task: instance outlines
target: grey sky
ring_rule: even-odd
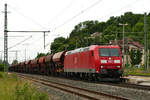
[[[4,4],[7,3],[8,5],[8,11],[11,11],[8,15],[8,30],[48,30],[52,31],[46,37],[46,44],[51,43],[54,39],[55,38],[59,36],[67,37],[71,31],[74,27],[76,25],[80,22],[82,22],[88,20],[93,20],[104,21],[108,20],[110,16],[119,16],[125,12],[130,11],[134,13],[140,13],[149,12],[150,8],[149,3],[150,5],[150,0],[1,0],[0,3],[0,11],[4,11]],[[50,49],[48,45],[44,51],[43,44],[43,34],[41,33],[8,33],[9,36],[25,36],[23,37],[9,37],[8,40],[8,47],[10,47],[32,35],[32,38],[31,38],[27,41],[9,50],[20,50],[20,52],[18,52],[18,60],[23,62],[26,48],[27,58],[27,59],[31,59],[35,57],[37,54],[37,52],[46,52]],[[0,15],[0,51],[3,51],[3,39],[4,19],[4,15],[2,12]],[[15,59],[15,53],[9,53],[9,60],[10,62]],[[71,20],[69,20],[75,16],[76,16],[77,14],[78,16]],[[24,44],[28,44],[29,45],[24,45]]]

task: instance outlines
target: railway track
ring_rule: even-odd
[[[117,83],[117,82],[112,83],[110,82],[103,82],[97,81],[93,82],[85,80],[82,82],[86,82],[99,84],[108,85],[120,87],[126,88],[130,88],[140,90],[145,90],[150,91],[150,86],[142,85],[134,84],[121,82]],[[81,80],[76,80],[76,78],[75,81],[83,81]],[[70,80],[74,80],[74,79],[70,79]],[[62,76],[61,78],[63,78]],[[66,79],[66,78],[65,77],[65,79]]]
[[[138,89],[142,90],[146,90],[150,91],[150,86],[142,85],[135,84],[125,83],[120,83],[118,84],[108,84],[110,85],[122,87],[129,88]],[[105,84],[106,84],[106,83],[105,82]]]
[[[141,90],[145,90],[150,91],[150,86],[142,85],[135,84],[127,83],[112,83],[100,82],[96,82],[96,83],[105,85],[109,85],[114,86],[126,88],[131,88]]]
[[[109,99],[114,100],[128,100],[127,98],[115,96],[103,93],[90,90],[77,87],[61,83],[54,82],[49,80],[43,79],[36,77],[37,78],[30,76],[31,77],[21,74],[19,74],[17,73],[18,76],[25,79],[30,80],[34,82],[42,84],[53,88],[58,89],[62,91],[74,94],[87,99],[92,100],[108,99],[109,100]]]
[[[120,87],[127,88],[131,88],[141,90],[145,90],[150,91],[150,86],[142,85],[135,84],[127,83],[121,83],[123,82],[119,83],[115,83],[101,82],[92,82],[83,80],[86,82],[99,84],[108,85]],[[74,80],[77,81],[82,81],[80,80]],[[69,80],[73,80],[75,79],[71,79]],[[48,78],[47,81],[49,81]],[[62,76],[61,78],[63,78]],[[65,77],[65,79],[66,79],[66,78]]]
[[[87,81],[86,82],[99,84],[108,85],[120,87],[127,88],[131,88],[141,90],[145,90],[150,91],[150,86],[142,85],[134,84],[122,82],[117,83],[117,82],[112,83],[110,82],[101,82],[97,81],[93,82]],[[82,80],[78,80],[76,81],[80,81]],[[71,80],[72,80],[72,79],[71,78]],[[84,79],[84,81],[85,81],[85,80]]]

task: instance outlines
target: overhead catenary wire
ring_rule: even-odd
[[[98,1],[91,5],[85,9],[81,11],[77,14],[63,23],[59,25],[52,30],[50,31],[52,32],[56,30],[60,27],[61,27],[66,24],[68,23],[80,15],[88,10],[101,2],[103,0],[98,0]],[[122,9],[127,7],[132,5],[130,4],[132,3],[128,4],[118,10],[114,12],[111,12],[109,15],[112,14],[112,13],[116,13],[118,11],[122,10]],[[141,0],[135,0],[132,4],[136,2],[136,3]],[[46,47],[50,44],[49,42],[47,45],[46,43]],[[108,16],[108,13],[107,15],[104,17]]]
[[[61,27],[60,25],[59,27],[56,27],[57,30],[58,28]],[[64,23],[62,26],[65,25]],[[71,22],[69,21],[69,22]],[[78,16],[77,16],[78,17]],[[75,18],[76,18],[76,17]],[[67,23],[66,24],[67,24]]]
[[[50,22],[52,24],[55,20],[56,22],[56,19],[64,14],[73,4],[76,0],[72,0],[68,5],[59,12],[56,16],[52,18]]]
[[[32,38],[32,35],[30,36],[22,41],[21,41],[18,43],[8,48],[9,49],[10,49],[17,46],[31,38]]]
[[[11,7],[9,4],[9,7],[12,8],[13,10],[16,11],[18,14],[20,14],[20,15],[33,22],[35,24],[41,27],[41,28],[46,29],[46,28],[31,18],[25,15],[14,8],[14,7]],[[8,31],[8,32],[16,32],[16,31]],[[20,31],[20,32],[26,32],[26,31]],[[35,31],[35,32],[40,32],[40,31]],[[41,31],[42,33],[43,31]],[[50,32],[49,30],[48,32]],[[47,36],[46,34],[45,36]],[[33,31],[30,31],[33,32]],[[18,32],[18,31],[17,31]]]
[[[43,27],[44,26],[40,24],[30,17],[27,16],[22,13],[17,9],[9,5],[8,6],[14,10],[16,12],[27,19],[31,21],[35,24],[39,26],[44,29],[45,29],[47,28]],[[59,12],[57,16],[63,14],[65,11],[66,10],[73,4],[74,0],[72,0],[69,4],[70,5],[66,5],[68,6],[66,7],[62,10],[61,10],[60,14]]]
[[[83,13],[96,5],[100,3],[100,1],[103,1],[101,0],[100,0],[96,2],[85,9],[81,11],[77,14],[63,23],[60,25],[59,25],[50,31],[52,32],[56,30],[60,27],[61,27],[71,21],[75,18],[82,14]],[[113,13],[117,12],[123,9],[124,8],[129,7],[127,6],[131,6],[131,4],[132,3],[128,4],[118,10],[114,12],[110,12],[112,13],[106,15],[106,16],[103,16],[105,17]],[[141,0],[135,0],[132,4],[136,2],[136,3]],[[102,17],[102,18],[103,18],[104,17]]]
[[[132,5],[133,4],[137,3],[137,2],[141,0],[137,0],[133,1],[133,2],[128,4],[121,8],[120,8],[117,10],[113,12],[111,12],[108,14],[100,18],[102,19],[108,16],[113,15],[113,14],[122,10],[125,8],[126,8]]]
[[[72,17],[61,24],[57,26],[53,29],[50,31],[53,32],[64,25],[68,23],[79,16],[87,11],[93,7],[99,4],[102,0],[99,0],[97,1],[83,10],[78,13]],[[47,44],[46,45],[45,47],[46,47],[51,43],[49,43]]]
[[[52,32],[59,28],[59,27],[63,27],[62,26],[68,23],[80,15],[84,13],[93,7],[99,4],[102,0],[99,0],[97,1],[83,10],[78,13],[72,17],[61,24],[57,26],[53,29],[50,31]]]
[[[60,27],[61,27],[66,24],[68,23],[77,17],[90,9],[95,6],[99,4],[102,0],[99,0],[97,1],[83,10],[79,12],[79,13],[67,20],[63,23],[60,25],[59,25],[50,31],[53,32]],[[51,43],[49,43],[44,46],[46,47]]]
[[[31,21],[35,24],[39,26],[43,29],[48,29],[42,25],[30,17],[29,17],[26,15],[20,12],[16,9],[13,7],[9,5],[8,5],[11,9],[12,7],[12,10],[16,11],[16,12],[25,18]]]
[[[31,18],[25,15],[14,8],[9,5],[7,5],[19,14],[27,19],[31,21],[35,24],[39,26],[44,29],[47,29],[40,24]],[[32,37],[31,35],[30,37],[12,46],[7,49],[10,49],[17,46],[18,45]],[[9,32],[16,32],[14,31],[6,31]],[[22,32],[24,32],[23,30]],[[41,32],[43,32],[42,30]],[[18,31],[17,30],[17,32],[18,32]],[[21,31],[20,30],[20,32],[21,32]],[[32,32],[33,32],[33,31],[32,30]],[[35,30],[35,32],[36,32],[36,31]],[[39,32],[39,31],[38,30],[38,32]],[[45,34],[45,33],[44,32],[44,34]]]

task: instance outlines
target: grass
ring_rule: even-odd
[[[41,92],[37,91],[37,89],[32,86],[27,82],[22,81],[18,80],[17,76],[14,74],[9,75],[7,76],[2,72],[0,72],[0,100],[48,100],[48,96],[44,93],[39,93]]]
[[[124,71],[123,76],[133,75],[146,76],[150,76],[150,69],[144,70],[144,66],[142,66],[139,68],[138,68],[134,66],[129,66],[128,68],[124,68]]]

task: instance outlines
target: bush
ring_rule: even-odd
[[[0,72],[0,78],[3,78],[3,74],[4,73]]]
[[[37,91],[37,89],[30,85],[30,83],[25,82],[22,80],[18,80],[17,76],[15,75],[17,74],[9,74],[6,78],[6,74],[4,72],[0,72],[0,100],[48,100],[48,96],[44,93],[39,93],[41,92]]]
[[[4,64],[0,64],[0,71],[4,71]]]
[[[128,68],[124,67],[124,71],[123,75],[125,76],[130,75],[138,75],[143,76],[141,75],[146,76],[150,76],[150,72],[149,74],[150,69],[149,69],[145,71],[144,69],[144,65],[141,65],[140,68],[138,68],[135,66],[129,66]]]
[[[16,86],[16,90],[15,94],[16,96],[14,100],[48,100],[48,98],[46,94],[45,93],[41,93],[37,92],[37,90],[36,89],[32,87],[31,89],[31,86],[27,83],[26,83],[22,86],[24,87],[22,87],[17,84]]]

